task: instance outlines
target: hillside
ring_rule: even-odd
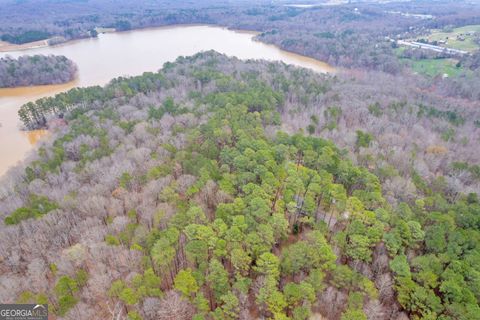
[[[67,125],[57,126],[55,134],[30,159],[3,178],[0,191],[0,210],[3,220],[0,230],[0,300],[7,302],[48,302],[55,315],[64,319],[141,319],[227,319],[250,319],[262,316],[278,319],[306,319],[315,311],[330,319],[478,319],[480,294],[479,250],[480,206],[477,194],[467,192],[478,187],[478,182],[462,180],[455,188],[450,162],[454,159],[468,159],[461,149],[475,143],[474,137],[463,146],[450,140],[452,133],[475,132],[476,111],[466,102],[454,111],[446,109],[455,102],[433,93],[411,90],[406,80],[404,93],[398,91],[398,80],[377,74],[326,76],[278,63],[236,60],[210,51],[165,64],[160,73],[147,73],[140,77],[114,79],[108,86],[78,89],[23,106],[21,114],[26,126],[43,125],[43,119],[62,114]],[[408,138],[420,133],[419,122],[432,132],[432,140],[410,146]],[[447,147],[432,145],[430,151],[421,148],[442,140]],[[382,141],[397,142],[397,147],[382,148]],[[447,129],[447,139],[442,139],[443,131],[435,133],[439,125]],[[369,76],[387,85],[383,86],[372,85]],[[433,106],[416,104],[420,98]]]

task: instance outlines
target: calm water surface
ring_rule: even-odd
[[[200,51],[213,50],[243,59],[257,59],[280,60],[286,63],[305,67],[320,72],[334,72],[333,68],[327,64],[314,59],[280,50],[274,46],[251,40],[257,33],[232,31],[224,28],[207,26],[174,26],[117,33],[101,34],[95,39],[85,39],[66,43],[58,46],[4,53],[0,53],[0,57],[8,55],[15,57],[26,54],[47,54],[64,55],[72,60],[78,65],[79,73],[78,78],[73,82],[60,85],[42,86],[8,89],[0,89],[0,175],[6,172],[8,168],[24,158],[26,154],[42,136],[48,133],[44,130],[38,130],[31,132],[23,132],[19,130],[20,124],[18,118],[17,111],[22,104],[46,96],[50,96],[77,86],[105,85],[113,77],[138,75],[146,71],[158,71],[166,61],[173,61],[180,55],[186,56],[194,54]]]

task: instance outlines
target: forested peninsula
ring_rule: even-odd
[[[25,55],[17,58],[8,57],[0,58],[0,88],[56,84],[64,83],[74,80],[77,74],[77,67],[74,62],[63,56],[47,55],[37,55],[29,56]]]
[[[24,124],[35,126],[38,119],[62,113],[68,126],[59,126],[53,134],[25,164],[10,171],[3,180],[0,196],[1,229],[0,238],[0,301],[49,304],[49,310],[63,319],[171,319],[174,314],[176,319],[308,319],[314,312],[330,319],[476,319],[480,313],[478,302],[480,295],[480,202],[474,190],[479,187],[466,168],[452,162],[449,142],[475,126],[475,109],[447,110],[451,100],[413,90],[393,95],[399,84],[385,75],[371,74],[386,85],[374,96],[368,90],[379,89],[367,79],[322,75],[304,69],[263,61],[243,61],[208,51],[166,63],[160,72],[112,80],[107,86],[76,89],[23,106],[21,113]],[[419,135],[423,123],[431,138],[409,145],[409,131]],[[361,127],[380,122],[380,128],[366,132]],[[415,103],[419,95],[432,105]],[[467,170],[462,176],[451,174],[456,170]],[[393,144],[388,150],[382,147],[383,141]],[[459,146],[455,155],[463,157]]]

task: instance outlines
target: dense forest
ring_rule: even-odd
[[[477,97],[470,100],[456,97],[460,91],[453,92],[444,88],[442,79],[434,88],[420,77],[406,75],[399,77],[376,71],[359,73],[356,77],[350,72],[338,72],[334,77],[296,71],[293,75],[279,75],[273,70],[258,70],[258,76],[266,77],[269,73],[268,82],[284,91],[288,100],[280,113],[285,131],[294,132],[301,131],[333,140],[339,147],[349,150],[349,157],[359,164],[372,168],[382,181],[391,201],[399,198],[408,199],[414,195],[416,189],[414,181],[418,175],[431,182],[437,180],[454,199],[459,192],[480,192],[480,152],[478,148],[480,127],[480,112]],[[106,102],[118,96],[116,86],[110,85],[105,89],[95,87],[73,90],[53,97],[49,97],[25,104],[19,111],[19,116],[26,128],[33,129],[43,128],[56,123],[55,119],[70,111],[77,112],[79,107]],[[478,84],[472,83],[473,90],[466,92],[480,95]],[[365,135],[366,142],[358,144],[358,135]],[[136,84],[134,88],[142,88],[145,84]],[[296,98],[290,97],[295,92]]]
[[[26,126],[44,126],[50,118],[64,118],[48,122],[54,133],[25,164],[10,171],[2,180],[0,191],[0,301],[48,303],[52,312],[62,319],[306,319],[315,312],[329,319],[478,319],[480,295],[480,203],[478,197],[478,109],[472,108],[476,102],[443,96],[441,91],[423,90],[416,81],[377,72],[330,76],[278,63],[259,61],[242,61],[209,51],[165,64],[161,72],[112,80],[107,86],[76,89],[26,105],[19,112]]]
[[[0,58],[0,87],[12,87],[54,84],[65,83],[71,81],[76,77],[77,69],[75,63],[64,56],[44,55],[34,55],[32,56],[21,56],[16,59],[10,57]]]
[[[469,1],[404,1],[375,4],[359,1],[333,5],[296,6],[286,1],[191,1],[65,0],[0,0],[0,39],[14,44],[53,38],[55,42],[97,36],[97,27],[125,30],[165,25],[199,23],[260,32],[255,39],[341,67],[334,75],[324,75],[280,63],[253,60],[243,61],[213,52],[200,53],[165,64],[161,70],[130,78],[119,77],[103,87],[78,88],[22,105],[18,114],[26,129],[48,128],[52,135],[27,159],[0,179],[0,301],[10,303],[49,303],[49,311],[60,319],[200,320],[241,319],[308,319],[314,315],[331,320],[435,320],[480,320],[480,85],[480,32],[473,33],[472,50],[462,56],[402,46],[398,40],[413,39],[426,42],[434,29],[454,37],[454,28],[480,24],[480,4]],[[67,82],[75,78],[76,66],[62,55],[0,59],[0,87]]]

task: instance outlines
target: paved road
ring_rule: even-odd
[[[441,53],[445,53],[453,55],[464,55],[469,53],[466,51],[455,49],[442,47],[418,42],[412,42],[401,40],[396,41],[399,45],[403,45],[418,48],[425,49]],[[390,39],[390,41],[394,41],[396,40]]]

